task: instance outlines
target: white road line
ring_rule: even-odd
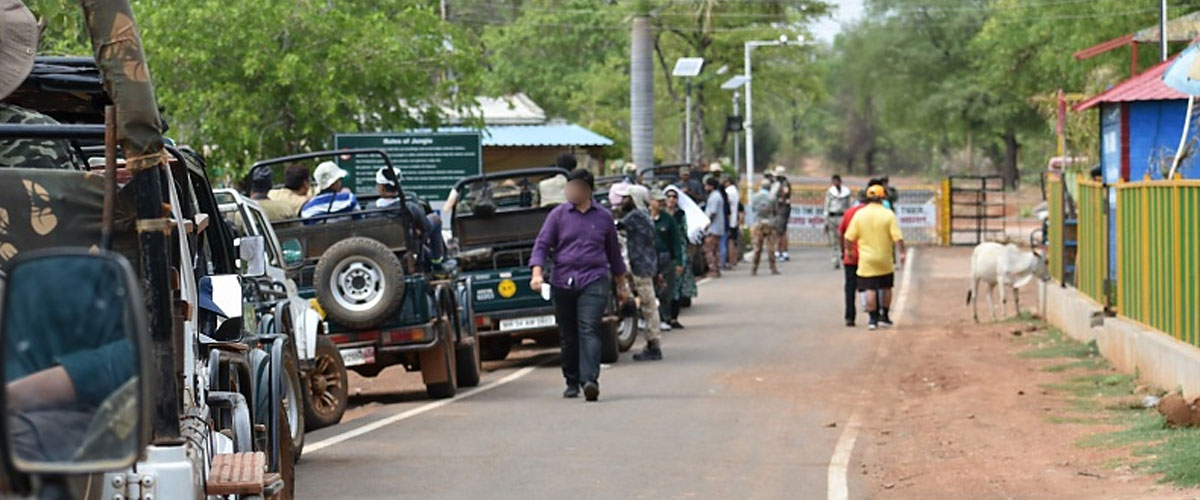
[[[304,449],[304,454],[310,454],[353,438],[364,435],[400,421],[405,420],[455,402],[469,398],[515,381],[535,371],[536,366],[527,366],[483,386],[472,389],[460,394],[454,398],[437,400],[392,416],[384,418],[379,420],[330,437],[314,443],[307,443]]]
[[[860,393],[860,398],[836,444],[827,470],[827,500],[847,500],[849,496],[847,473],[848,467],[861,425],[861,414],[867,400],[868,392],[865,387]],[[916,249],[910,247],[907,251],[900,287],[892,311],[893,321],[898,325],[905,309],[907,295],[910,288],[913,262],[915,259]],[[888,337],[884,337],[877,345],[869,373],[874,373],[880,360],[887,353],[882,348]]]

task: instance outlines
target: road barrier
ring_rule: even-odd
[[[1078,248],[1076,268],[1076,279],[1079,290],[1102,306],[1109,306],[1107,279],[1108,275],[1108,239],[1105,189],[1102,183],[1081,179],[1078,183],[1079,199],[1077,205],[1078,221]]]
[[[911,188],[898,189],[899,198],[895,209],[905,242],[909,244],[938,244],[942,242],[939,229],[942,225],[943,210],[941,209],[942,191],[937,187],[920,186]],[[821,246],[829,244],[825,231],[825,220],[824,203],[827,186],[804,185],[792,185],[792,205],[788,228],[789,243],[794,245],[811,246]]]
[[[1116,307],[1119,314],[1142,324],[1167,333],[1182,341],[1200,347],[1200,222],[1200,181],[1148,181],[1118,184],[1116,217],[1117,231],[1117,274]]]

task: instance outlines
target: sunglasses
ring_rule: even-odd
[[[666,197],[669,198],[678,198],[678,195],[672,192],[673,193],[666,194]]]

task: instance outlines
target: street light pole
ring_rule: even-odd
[[[1160,51],[1161,61],[1165,61],[1168,59],[1168,55],[1167,12],[1167,0],[1161,0],[1160,5]]]
[[[690,77],[685,84],[685,95],[686,93],[685,103],[685,163],[692,166],[692,85]]]
[[[746,93],[744,130],[746,146],[746,177],[747,185],[752,185],[753,179],[754,159],[752,101],[752,87],[753,79],[752,74],[751,53],[753,48],[763,46],[800,45],[807,44],[802,40],[789,41],[787,35],[782,35],[778,40],[764,41],[744,41],[744,57],[745,95]]]
[[[736,136],[733,142],[734,146],[733,162],[734,172],[738,172],[740,165],[740,142]],[[732,94],[732,112],[735,117],[737,113],[739,104],[739,91],[734,90]]]

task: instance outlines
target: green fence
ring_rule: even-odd
[[[1076,207],[1078,215],[1078,248],[1076,270],[1076,281],[1079,290],[1097,302],[1105,306],[1109,305],[1105,285],[1108,267],[1107,222],[1105,211],[1106,200],[1104,187],[1101,183],[1080,179],[1078,183],[1078,202]]]
[[[1063,220],[1064,216],[1063,203],[1063,186],[1061,180],[1055,176],[1048,176],[1046,187],[1049,217],[1048,226],[1048,238],[1049,258],[1048,267],[1051,275],[1059,284],[1063,282],[1064,271],[1063,246]]]
[[[1181,341],[1200,346],[1200,181],[1147,181],[1117,185],[1117,309],[1120,314],[1150,327],[1170,334]]]

